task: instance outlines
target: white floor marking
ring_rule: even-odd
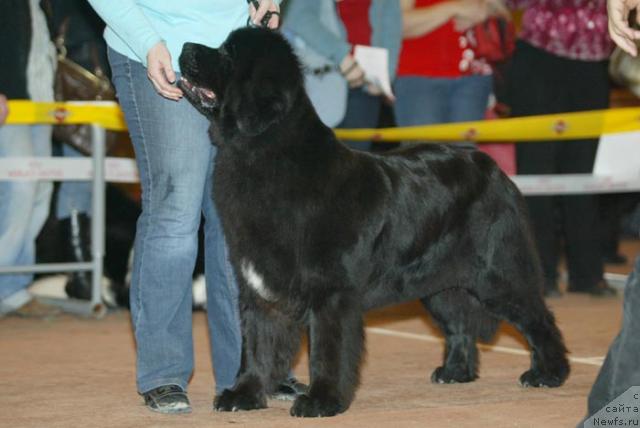
[[[370,333],[387,336],[396,337],[434,343],[443,343],[444,339],[439,337],[423,334],[410,333],[375,327],[369,327],[365,330]],[[501,346],[496,346],[484,344],[478,344],[479,349],[487,351],[491,351],[515,355],[527,356],[531,355],[529,351]],[[596,366],[601,366],[604,359],[604,357],[569,357],[570,362]]]

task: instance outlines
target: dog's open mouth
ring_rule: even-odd
[[[215,93],[210,89],[194,85],[185,76],[180,78],[179,86],[193,98],[195,98],[200,102],[202,106],[206,108],[215,107],[217,103],[217,98]]]

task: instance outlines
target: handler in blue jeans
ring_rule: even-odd
[[[635,261],[634,269],[628,278],[625,289],[623,309],[623,324],[621,330],[609,348],[607,355],[590,393],[588,400],[588,415],[592,416],[632,386],[640,386],[640,368],[638,362],[640,356],[640,256]]]
[[[640,366],[638,362],[640,354],[640,256],[635,261],[634,269],[628,278],[625,289],[623,309],[623,322],[620,332],[611,345],[604,362],[590,393],[588,400],[588,417],[592,416],[632,386],[640,386]],[[633,56],[638,55],[636,41],[640,40],[640,31],[634,30],[629,27],[629,13],[640,6],[640,0],[608,0],[609,32],[616,44]]]
[[[178,58],[184,42],[196,42],[212,47],[218,47],[232,30],[247,25],[248,16],[256,23],[269,11],[278,11],[278,3],[273,0],[262,0],[257,11],[244,0],[184,0],[180,2],[151,0],[89,0],[107,25],[105,33],[114,86],[126,119],[136,155],[142,190],[142,213],[137,223],[130,299],[131,313],[137,348],[137,386],[150,410],[166,413],[183,413],[192,411],[185,389],[193,371],[192,314],[192,274],[196,258],[198,230],[202,214],[205,220],[205,274],[207,286],[207,312],[217,393],[234,385],[241,358],[241,337],[237,304],[238,293],[219,219],[212,198],[212,172],[216,151],[208,136],[209,121],[194,109],[174,84],[177,78]],[[272,28],[278,27],[279,15],[273,14],[268,24]]]

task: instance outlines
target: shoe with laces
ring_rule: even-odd
[[[186,392],[183,388],[177,385],[165,385],[153,389],[142,394],[144,398],[146,406],[153,411],[161,413],[170,414],[190,413],[192,409]]]

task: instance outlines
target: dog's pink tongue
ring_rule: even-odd
[[[209,98],[215,98],[215,93],[212,91],[208,89],[202,89],[202,93]]]

